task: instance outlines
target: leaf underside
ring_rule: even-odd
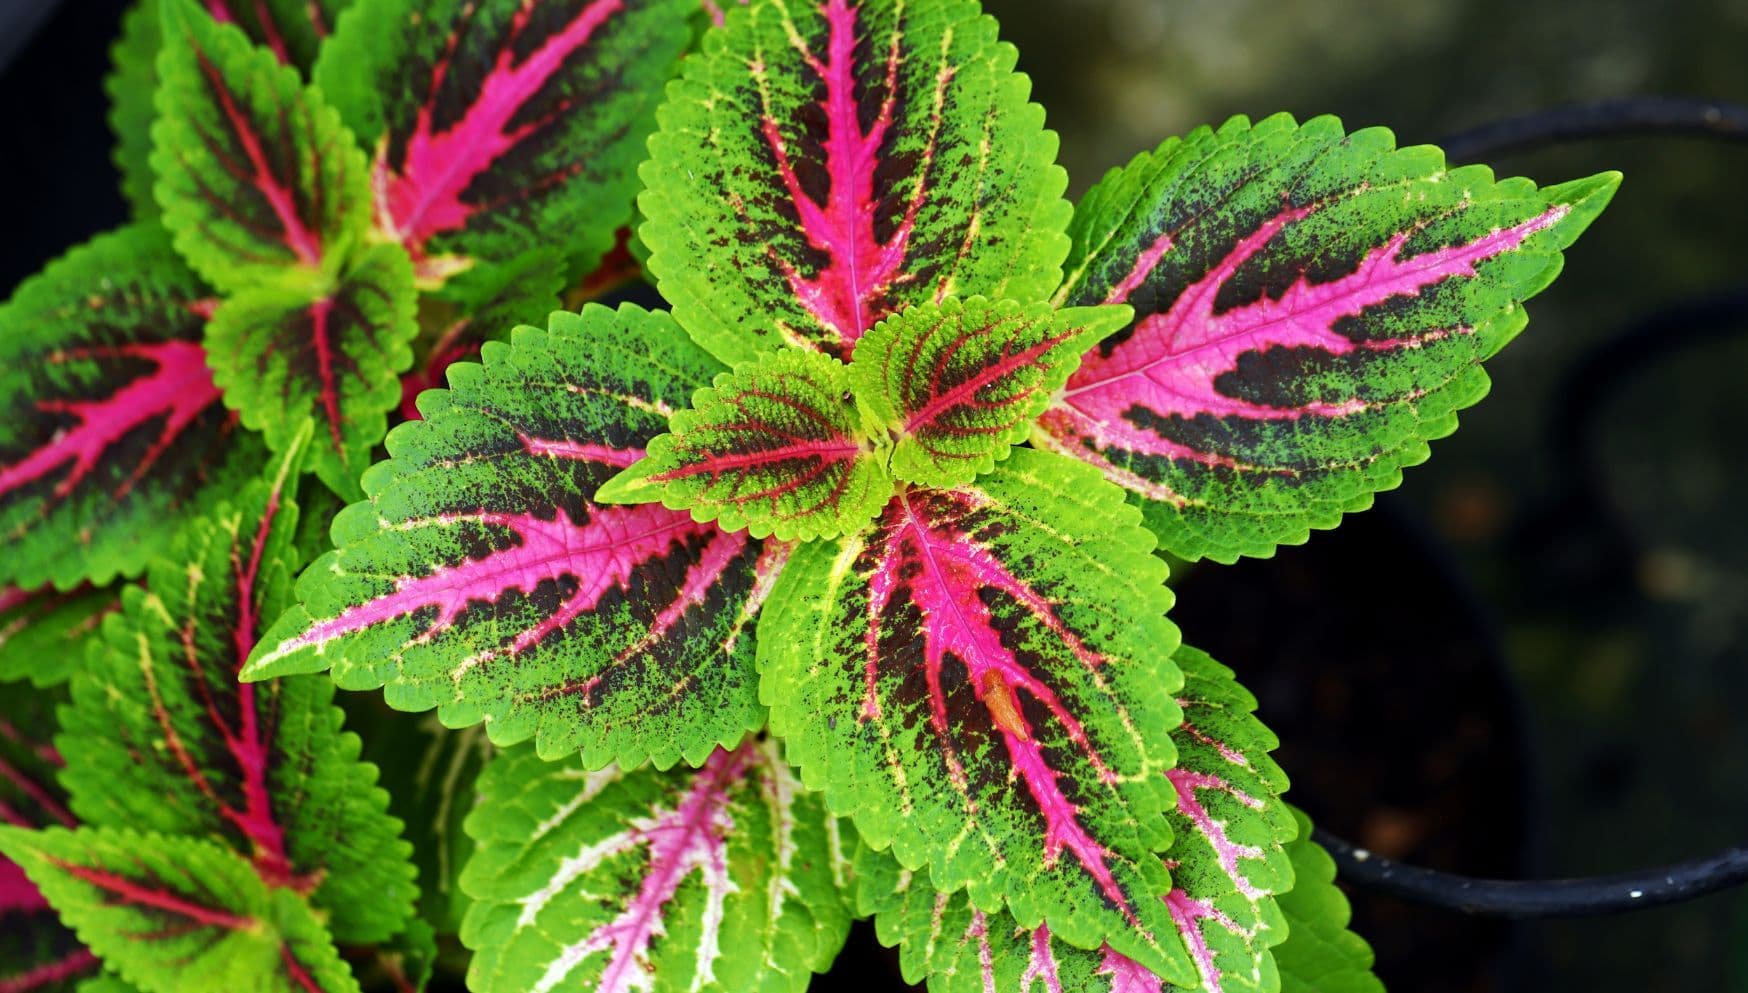
[[[725,27],[707,33],[660,111],[643,177],[641,240],[652,250],[648,266],[683,327],[717,357],[733,365],[780,345],[797,345],[848,359],[857,340],[883,318],[907,304],[972,293],[1034,302],[1045,298],[1058,281],[1069,209],[1061,198],[1067,175],[1055,165],[1056,137],[1043,128],[1043,110],[1028,102],[1029,80],[1014,71],[1015,50],[996,39],[996,24],[968,0],[914,4],[898,0],[828,0],[822,4],[775,0],[728,11]]]
[[[753,638],[761,578],[782,551],[658,506],[600,506],[589,500],[605,480],[637,461],[693,390],[721,369],[663,314],[589,306],[581,315],[556,313],[547,331],[523,327],[509,346],[488,342],[481,365],[463,363],[450,369],[451,388],[421,397],[423,420],[399,427],[389,438],[390,459],[365,474],[366,500],[337,516],[332,533],[339,548],[311,565],[298,584],[299,605],[276,623],[243,676],[250,679],[329,668],[342,688],[386,688],[385,697],[396,709],[437,711],[451,728],[489,720],[488,731],[498,745],[534,738],[541,754],[553,757],[581,749],[588,765],[699,762],[717,745],[734,743],[764,720],[754,687]]]
[[[1540,189],[1524,179],[1496,181],[1485,167],[1448,168],[1437,148],[1398,148],[1383,128],[1346,134],[1332,117],[1299,124],[1279,114],[1254,125],[1243,117],[1172,140],[1106,176],[1076,208],[1066,280],[1056,299],[1063,304],[1129,303],[1135,322],[1088,353],[1033,437],[1036,443],[1090,462],[1128,490],[1165,548],[1178,556],[1227,562],[1305,540],[1399,483],[1402,469],[1426,459],[1429,442],[1455,430],[1457,412],[1482,397],[1489,383],[1480,366],[1525,326],[1524,300],[1549,285],[1560,268],[1560,254],[1603,208],[1619,179],[1614,173]]]

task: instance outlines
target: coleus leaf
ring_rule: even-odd
[[[1384,986],[1372,971],[1373,953],[1365,941],[1347,928],[1351,913],[1347,898],[1335,884],[1335,862],[1311,837],[1311,821],[1299,810],[1290,808],[1298,829],[1297,839],[1287,846],[1296,878],[1292,890],[1278,897],[1279,907],[1290,929],[1286,940],[1273,951],[1279,967],[1282,993],[1383,993]]]
[[[333,278],[369,224],[369,190],[364,157],[335,111],[303,84],[295,67],[281,66],[271,50],[253,45],[235,25],[217,23],[189,0],[162,0],[164,44],[158,59],[157,118],[152,127],[155,194],[179,252],[212,284],[227,292],[272,283],[320,288]]]
[[[371,172],[377,227],[413,255],[423,284],[435,284],[479,261],[504,262],[551,241],[543,232],[561,232],[575,272],[586,272],[598,262],[630,215],[645,138],[654,127],[654,106],[692,37],[687,0],[362,0],[345,18],[316,66],[316,81],[373,153]]]
[[[467,980],[475,993],[540,993],[587,988],[600,993],[760,990],[801,993],[815,973],[828,967],[846,938],[849,920],[829,870],[828,816],[779,756],[775,741],[752,738],[732,750],[716,750],[699,769],[589,772],[577,759],[544,763],[528,748],[500,755],[482,778],[483,801],[466,823],[479,845],[461,880],[473,900],[461,936],[476,952]]]
[[[884,320],[858,342],[850,372],[857,397],[874,421],[888,427],[896,438],[889,467],[897,479],[943,488],[960,485],[989,470],[1015,444],[1025,440],[1032,423],[1074,369],[1082,352],[1130,320],[1127,307],[1053,309],[1045,303],[1029,304],[975,298],[918,304]]]
[[[64,710],[57,745],[69,764],[61,776],[84,823],[218,839],[247,857],[267,884],[309,894],[342,940],[371,943],[395,935],[411,913],[416,892],[410,846],[400,838],[401,823],[387,814],[388,795],[376,786],[377,768],[359,761],[360,740],[342,729],[331,680],[310,677],[257,686],[237,683],[236,675],[265,622],[289,604],[297,510],[285,488],[296,472],[296,453],[279,461],[273,475],[248,487],[235,502],[194,523],[149,571],[148,587],[125,589],[122,610],[105,621],[101,643],[71,684],[73,707]]]
[[[732,744],[764,721],[754,688],[753,623],[770,575],[785,553],[658,506],[604,507],[589,500],[603,481],[635,462],[694,388],[721,369],[663,314],[590,305],[580,314],[554,313],[549,330],[519,329],[512,345],[487,343],[482,365],[460,364],[450,369],[451,390],[427,392],[420,400],[424,420],[398,427],[389,437],[390,460],[364,475],[367,501],[348,508],[333,523],[337,551],[315,562],[300,579],[297,606],[275,624],[242,676],[247,679],[330,668],[342,688],[385,687],[389,705],[405,710],[437,708],[451,728],[485,721],[492,741],[503,746],[533,737],[541,755],[555,757],[581,748],[588,765],[700,762],[719,744]]]
[[[1286,935],[1276,896],[1293,886],[1287,845],[1298,833],[1288,806],[1278,798],[1286,778],[1268,755],[1276,740],[1251,714],[1256,702],[1234,680],[1231,673],[1200,651],[1184,646],[1174,656],[1186,679],[1178,698],[1185,720],[1171,733],[1179,763],[1165,774],[1178,798],[1168,818],[1176,836],[1165,861],[1173,873],[1173,887],[1163,898],[1177,925],[1177,935],[1196,966],[1196,988],[1213,993],[1278,989],[1277,975],[1268,949]],[[858,912],[875,914],[881,940],[899,946],[906,980],[916,982],[927,976],[933,993],[980,993],[988,990],[1072,993],[1163,993],[1161,978],[1106,945],[1090,951],[1064,943],[1045,925],[1023,928],[1005,911],[984,912],[973,907],[963,893],[942,894],[892,859],[863,846],[855,860]]]
[[[716,521],[727,531],[749,530],[754,537],[773,535],[781,540],[809,540],[854,530],[875,515],[891,496],[891,480],[886,471],[884,437],[867,424],[851,393],[849,370],[835,358],[796,349],[769,354],[715,378],[714,386],[696,392],[691,407],[672,416],[669,432],[650,441],[646,457],[604,485],[595,498],[610,503],[660,500],[668,509],[690,509],[694,521]]]
[[[84,981],[77,988],[77,993],[138,993],[138,989],[113,974],[106,973]]]
[[[1373,128],[1347,135],[1332,117],[1299,124],[1280,114],[1252,126],[1244,117],[1170,141],[1109,174],[1077,207],[1061,304],[1130,303],[1135,322],[1087,355],[1062,396],[1042,418],[1036,442],[1095,464],[1133,495],[1166,549],[1182,557],[1228,561],[1304,540],[1399,483],[1402,468],[1425,460],[1429,442],[1455,430],[1457,412],[1483,396],[1489,382],[1480,365],[1519,332],[1527,319],[1520,303],[1552,282],[1565,249],[1604,207],[1620,179],[1612,173],[1541,189],[1521,178],[1496,182],[1484,166],[1450,169],[1434,147],[1396,149],[1390,132]]]
[[[66,590],[84,579],[101,585],[119,574],[134,574],[167,542],[176,522],[197,515],[261,465],[260,447],[229,421],[199,342],[211,303],[207,292],[176,256],[163,234],[149,227],[136,226],[99,237],[74,250],[22,285],[0,312],[0,535],[8,550],[0,562],[0,581],[31,589],[49,581]]]
[[[204,840],[104,828],[30,830],[0,826],[0,853],[19,862],[59,913],[109,968],[147,993],[231,993],[243,989],[265,993],[357,993],[357,985],[322,926],[299,896],[287,890],[269,890],[246,862],[232,852]]]
[[[38,687],[64,683],[85,656],[85,642],[94,635],[103,617],[119,608],[119,594],[112,588],[82,586],[65,594],[48,587],[27,591],[14,587],[0,588],[0,682],[26,679]]]
[[[975,483],[950,492],[901,487],[873,526],[835,541],[800,544],[780,576],[760,632],[761,696],[771,708],[771,731],[784,737],[809,786],[823,789],[834,812],[851,814],[864,839],[914,869],[927,864],[934,886],[948,892],[968,886],[972,904],[988,912],[1007,904],[1023,925],[1034,927],[1048,916],[1053,930],[1080,948],[1110,945],[1181,983],[1195,978],[1161,896],[1171,885],[1159,855],[1171,842],[1164,815],[1175,799],[1165,773],[1175,757],[1167,732],[1178,724],[1180,673],[1170,660],[1178,633],[1162,616],[1172,599],[1137,513],[1090,468],[1048,453],[1019,450]]]
[[[1043,110],[1028,102],[1028,78],[1013,71],[1015,50],[996,40],[996,24],[971,0],[827,0],[823,3],[768,2],[728,11],[724,27],[708,32],[660,111],[639,201],[650,270],[681,324],[712,353],[733,365],[785,343],[848,358],[857,340],[878,321],[908,304],[971,294],[1028,301],[1043,300],[1057,283],[1070,210],[1061,199],[1067,175],[1054,164],[1057,138],[1043,128]]]
[[[332,289],[312,296],[306,288],[268,285],[238,292],[217,308],[205,336],[214,379],[223,392],[226,405],[239,411],[244,425],[263,432],[269,447],[283,452],[307,419],[316,421],[320,432],[308,458],[319,478],[343,496],[359,496],[358,479],[387,428],[387,413],[396,408],[402,396],[399,375],[412,365],[411,341],[417,333],[416,298],[409,261],[396,246],[378,245],[361,251]]]

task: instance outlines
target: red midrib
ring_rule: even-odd
[[[112,894],[126,902],[178,915],[205,927],[216,927],[231,931],[251,930],[259,926],[260,922],[251,917],[242,917],[223,911],[200,906],[171,893],[148,887],[109,871],[57,860],[50,860],[56,867],[87,883]]]
[[[62,958],[7,977],[0,977],[0,993],[31,993],[74,978],[85,972],[94,970],[100,961],[89,949],[80,949]]]
[[[1025,366],[1032,364],[1041,356],[1063,342],[1073,337],[1076,332],[1071,331],[1049,338],[982,370],[975,376],[938,395],[905,421],[906,433],[915,433],[943,411],[974,396],[977,391]]]

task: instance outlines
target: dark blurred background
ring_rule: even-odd
[[[1497,171],[1552,182],[1613,168],[1627,175],[1613,206],[1567,257],[1567,275],[1532,304],[1529,330],[1491,364],[1494,391],[1380,507],[1271,560],[1183,570],[1175,614],[1189,639],[1235,667],[1258,694],[1296,786],[1290,796],[1328,827],[1384,854],[1467,874],[1586,875],[1652,866],[1748,841],[1748,449],[1742,437],[1748,346],[1748,142],[1653,136],[1584,142],[1490,159]],[[1161,137],[1240,113],[1338,114],[1350,127],[1388,124],[1403,144],[1430,142],[1485,122],[1561,104],[1655,93],[1748,102],[1748,2],[1274,0],[988,0],[1060,135],[1074,194]],[[1373,941],[1392,991],[1748,991],[1748,895],[1738,892],[1634,915],[1577,921],[1498,925],[1355,893],[1359,929]],[[101,81],[123,0],[66,0],[29,36],[28,0],[0,0],[0,106],[0,294],[59,252],[124,219],[111,168]]]

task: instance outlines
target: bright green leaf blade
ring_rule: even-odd
[[[248,859],[267,883],[307,890],[341,940],[364,942],[386,940],[409,918],[416,893],[410,846],[399,837],[402,824],[387,815],[388,794],[376,786],[376,767],[359,761],[359,739],[342,730],[331,681],[313,676],[258,686],[237,683],[236,676],[264,622],[290,603],[297,509],[285,488],[296,472],[295,453],[225,506],[192,525],[150,570],[147,588],[128,587],[121,612],[106,619],[100,643],[71,686],[73,706],[64,710],[56,745],[68,763],[61,775],[82,821],[100,827],[127,827],[220,840]]]
[[[1158,856],[1171,842],[1164,816],[1174,800],[1164,774],[1175,758],[1167,733],[1181,718],[1172,694],[1182,677],[1170,660],[1178,633],[1163,616],[1172,599],[1137,513],[1092,469],[1047,453],[1019,449],[993,472],[956,492],[903,488],[870,528],[836,541],[801,544],[779,578],[760,636],[761,695],[810,786],[824,789],[834,812],[851,814],[864,839],[915,869],[927,864],[935,886],[949,891],[969,886],[972,903],[988,911],[1007,903],[1021,922],[1034,927],[1043,919],[1074,945],[1096,948],[1103,941],[1183,981],[1194,976],[1161,897],[1170,884]]]
[[[19,862],[66,922],[109,967],[146,993],[355,993],[359,988],[321,925],[298,896],[287,890],[269,891],[246,861],[225,849],[202,840],[100,828],[31,830],[0,826],[0,853]]]
[[[27,592],[16,587],[0,588],[0,683],[25,679],[40,687],[63,683],[86,657],[86,643],[94,637],[102,618],[120,607],[120,596],[116,589],[82,586],[65,594],[46,587]]]
[[[890,429],[897,439],[890,462],[892,474],[902,480],[945,489],[961,485],[988,471],[1030,432],[1031,424],[1076,367],[1082,352],[1129,321],[1128,307],[1052,309],[1047,303],[1028,304],[975,298],[918,304],[883,321],[858,342],[850,374],[857,398],[873,421]]]
[[[1297,876],[1293,889],[1279,897],[1279,905],[1289,927],[1288,939],[1273,951],[1280,970],[1282,993],[1383,993],[1384,986],[1372,971],[1373,953],[1365,941],[1347,928],[1351,913],[1346,897],[1334,883],[1336,865],[1324,849],[1310,838],[1311,822],[1301,811],[1294,809],[1299,838],[1287,847]]]
[[[164,44],[156,66],[159,75],[151,161],[156,178],[155,195],[179,252],[212,284],[228,292],[273,282],[320,288],[334,276],[369,225],[369,189],[364,156],[334,110],[322,103],[317,92],[304,86],[295,68],[281,65],[271,50],[256,46],[234,25],[217,23],[189,0],[162,0]]]
[[[451,389],[422,395],[423,420],[399,427],[389,438],[390,459],[365,474],[366,500],[339,515],[332,532],[339,549],[314,563],[298,582],[300,605],[276,622],[243,676],[250,679],[329,668],[345,689],[387,687],[386,700],[399,710],[431,709],[451,728],[487,721],[492,741],[506,745],[534,737],[541,754],[554,757],[582,748],[587,765],[699,762],[718,744],[732,744],[764,721],[754,685],[753,632],[763,585],[782,552],[658,506],[612,507],[590,502],[601,482],[641,458],[650,439],[667,430],[669,415],[720,368],[664,314],[590,306],[580,315],[555,313],[548,331],[520,328],[512,345],[487,344],[481,365],[465,363],[450,368]]]
[[[378,245],[361,252],[337,285],[313,298],[304,289],[266,286],[237,293],[218,308],[205,334],[214,377],[228,406],[239,411],[244,425],[263,432],[269,446],[283,452],[306,420],[314,420],[319,428],[307,462],[322,480],[343,497],[361,496],[358,480],[387,429],[387,413],[398,406],[402,395],[399,375],[412,365],[411,343],[418,331],[411,265],[395,246]]]
[[[359,0],[323,53],[316,70],[317,83],[372,152],[372,181],[378,230],[407,249],[418,264],[421,285],[434,285],[471,266],[501,264],[541,245],[562,247],[576,275],[597,265],[631,215],[646,138],[654,128],[654,108],[693,36],[694,0]]]
[[[477,993],[539,993],[586,988],[605,993],[757,990],[802,993],[814,973],[828,967],[845,939],[849,921],[831,875],[826,816],[818,798],[803,789],[770,740],[750,739],[732,751],[717,750],[700,769],[589,772],[574,760],[548,764],[525,748],[496,758],[482,779],[482,801],[466,825],[479,844],[461,880],[475,902],[464,923],[462,939],[476,951],[468,986]]]
[[[774,536],[782,541],[832,537],[859,527],[875,515],[891,496],[892,484],[884,466],[885,454],[851,396],[849,370],[833,357],[787,349],[717,376],[712,387],[697,391],[690,409],[674,414],[669,432],[650,441],[647,457],[603,486],[597,498],[604,502],[645,502],[659,499],[668,509],[688,509],[699,522],[715,521],[726,531],[748,529],[754,537]]]
[[[1057,284],[1066,243],[1065,173],[1054,164],[1057,138],[1043,127],[1043,109],[1028,102],[1029,79],[1013,71],[1016,51],[997,39],[996,25],[971,0],[832,0],[823,4],[770,0],[727,12],[726,26],[708,33],[661,108],[643,175],[641,238],[651,251],[648,267],[682,325],[711,352],[732,365],[786,343],[848,358],[857,340],[880,320],[909,304],[969,294],[1042,301]]]
[[[61,589],[136,573],[165,545],[181,521],[193,519],[260,469],[260,445],[230,422],[199,343],[211,300],[208,292],[176,256],[162,232],[140,224],[92,239],[26,281],[0,310],[0,544],[0,582],[31,589],[50,581]]]
[[[1086,356],[1059,402],[1043,416],[1035,442],[1095,464],[1139,501],[1164,548],[1178,556],[1230,562],[1242,555],[1266,555],[1371,504],[1374,493],[1399,485],[1402,469],[1425,460],[1429,442],[1455,431],[1457,412],[1484,396],[1489,380],[1480,366],[1524,328],[1523,301],[1549,285],[1561,266],[1560,254],[1604,208],[1619,179],[1615,173],[1539,190],[1526,179],[1495,180],[1485,167],[1447,168],[1441,152],[1426,146],[1397,150],[1390,132],[1373,128],[1346,135],[1333,117],[1298,124],[1281,114],[1252,126],[1244,117],[1170,141],[1109,174],[1078,206],[1061,304],[1131,303],[1136,322]]]
[[[77,993],[139,993],[138,987],[132,985],[112,974],[104,974],[86,981],[77,987]],[[54,993],[53,988],[44,989],[43,993]],[[30,993],[37,993],[34,989]]]

